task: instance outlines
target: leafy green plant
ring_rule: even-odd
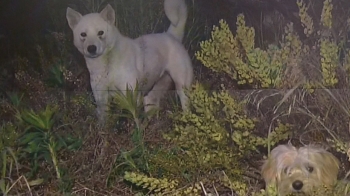
[[[142,107],[143,107],[141,98],[139,95],[138,88],[137,86],[135,90],[131,90],[128,86],[124,95],[124,93],[120,91],[116,91],[115,95],[113,96],[112,103],[110,106],[114,110],[118,111],[119,110],[122,112],[115,115],[118,117],[123,117],[134,121],[135,124],[137,129],[141,129],[141,121]]]
[[[20,96],[18,93],[14,92],[11,92],[7,93],[7,95],[9,98],[12,105],[17,109],[21,107],[22,105],[22,101],[24,96],[23,92]]]
[[[50,87],[63,88],[65,87],[65,80],[64,75],[61,64],[62,63],[58,62],[51,67],[49,71],[49,77],[46,81],[47,83]]]
[[[42,179],[33,180],[31,181],[27,181],[24,176],[20,176],[19,173],[19,165],[16,153],[13,149],[14,148],[6,147],[6,148],[2,150],[0,156],[1,160],[0,165],[1,170],[0,177],[0,194],[5,195],[3,196],[11,195],[10,193],[14,188],[17,183],[22,179],[25,179],[26,183],[27,183],[28,187],[38,185],[42,183]],[[18,177],[16,181],[12,180],[12,174],[15,173]]]
[[[147,127],[149,120],[156,112],[156,108],[152,108],[151,110],[146,112],[143,110],[144,106],[143,102],[143,98],[140,93],[139,88],[139,84],[137,84],[134,90],[128,87],[126,88],[126,92],[124,93],[120,91],[116,91],[112,98],[110,106],[109,105],[110,110],[113,110],[113,113],[111,114],[110,115],[113,120],[114,121],[113,117],[120,118],[125,118],[134,121],[135,127],[136,125],[135,129],[139,130],[143,130]],[[122,111],[118,113],[116,111]]]
[[[15,150],[16,141],[18,137],[17,127],[13,123],[9,122],[4,122],[0,127],[0,193],[4,195],[8,195],[12,188],[14,184],[10,179],[11,175],[16,171],[18,176],[18,164],[17,155]],[[8,97],[13,104],[12,109],[17,111],[21,104],[22,97],[18,97],[18,94],[14,93],[8,93]]]
[[[112,181],[116,175],[120,175],[126,170],[135,170],[148,171],[149,167],[148,159],[149,153],[144,143],[143,138],[144,131],[149,123],[149,119],[155,114],[156,110],[152,109],[147,112],[143,111],[143,100],[138,89],[139,89],[138,83],[134,89],[127,88],[125,95],[122,91],[117,91],[113,97],[111,107],[115,110],[120,112],[115,114],[111,114],[111,119],[118,118],[125,118],[132,121],[135,127],[132,133],[132,137],[131,138],[134,145],[134,148],[130,150],[122,151],[120,155],[116,159],[112,171],[109,175],[108,180],[108,185]]]
[[[56,60],[59,61],[54,64],[53,64],[49,70],[49,75],[47,79],[46,80],[47,85],[54,88],[59,89],[61,89],[63,94],[64,106],[67,106],[66,105],[67,98],[66,97],[66,89],[67,85],[64,73],[65,68],[63,66],[63,62],[60,62],[63,60]]]
[[[17,127],[12,123],[8,122],[3,124],[0,126],[0,151],[1,151],[8,147],[13,147],[15,146],[18,135],[18,133],[16,129]]]
[[[41,184],[43,181],[42,179],[38,179],[27,181],[25,177],[20,175],[20,170],[18,158],[18,152],[16,148],[16,142],[18,134],[13,134],[16,133],[14,129],[17,128],[13,124],[7,123],[1,127],[0,131],[2,138],[0,152],[0,194],[6,195],[10,195],[11,190],[13,190],[15,186],[20,180],[24,179],[29,187]],[[16,176],[17,180],[12,180],[13,176]]]
[[[57,107],[53,107],[47,106],[45,110],[38,112],[31,110],[25,110],[17,114],[17,118],[25,127],[25,131],[19,139],[19,144],[22,148],[23,152],[28,155],[33,165],[32,171],[32,175],[36,173],[38,169],[39,165],[39,161],[43,160],[43,159],[50,163],[52,163],[55,170],[57,180],[62,180],[62,175],[60,170],[58,153],[63,150],[74,150],[78,149],[81,145],[81,140],[73,137],[69,135],[62,137],[60,135],[56,134],[54,125],[58,122],[57,115]]]
[[[0,164],[1,171],[0,182],[0,190],[3,195],[7,195],[10,191],[12,186],[12,183],[11,182],[7,180],[10,174],[13,172],[14,166],[16,167],[17,172],[18,174],[18,162],[15,153],[12,148],[8,147],[7,147],[1,150],[1,160],[2,160]]]
[[[107,181],[107,185],[109,186],[115,181],[116,177],[122,175],[124,171],[132,170],[133,171],[142,171],[147,173],[149,169],[149,157],[150,155],[148,150],[144,143],[143,138],[142,132],[137,130],[136,129],[133,133],[132,139],[134,146],[131,150],[124,150],[122,149],[120,154],[116,159],[114,162],[112,169],[108,176]]]

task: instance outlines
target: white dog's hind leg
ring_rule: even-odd
[[[155,92],[150,91],[147,96],[145,96],[143,100],[144,104],[144,110],[145,112],[149,112],[152,108],[158,108],[160,104],[160,100],[157,96]]]
[[[181,102],[182,109],[183,111],[187,110],[188,106],[188,101],[189,103],[187,95],[185,94],[184,90],[177,90],[177,93],[180,98]]]
[[[144,98],[144,107],[146,112],[151,110],[153,107],[159,108],[160,104],[160,100],[165,94],[170,87],[170,86],[172,83],[173,82],[170,76],[166,73],[165,73],[159,81],[155,84],[150,92]]]
[[[188,98],[186,94],[185,93],[185,89],[189,89],[191,86],[193,78],[193,71],[192,69],[188,69],[187,72],[181,72],[173,71],[175,72],[171,73],[171,76],[175,84],[176,91],[180,99],[183,111],[184,110],[186,110],[188,106]]]
[[[193,70],[191,61],[188,55],[185,51],[178,51],[178,54],[174,53],[169,60],[169,64],[167,66],[167,70],[173,81],[174,81],[176,90],[181,102],[182,107],[183,111],[187,109],[188,102],[188,98],[185,93],[185,89],[189,89],[191,87],[193,79]]]

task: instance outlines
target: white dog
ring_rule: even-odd
[[[312,194],[315,188],[321,188],[324,186],[331,188],[336,184],[339,167],[339,160],[331,153],[320,147],[310,145],[299,148],[294,147],[290,144],[286,145],[279,145],[271,151],[271,155],[268,160],[266,160],[262,168],[262,176],[263,176],[267,186],[272,185],[276,185],[280,196],[291,194],[295,194],[308,195]]]
[[[150,34],[142,36],[134,40],[122,35],[115,25],[115,11],[109,4],[99,13],[91,13],[83,16],[78,12],[68,7],[66,15],[68,23],[74,34],[74,44],[79,51],[83,54],[90,74],[91,85],[97,106],[97,114],[101,122],[104,122],[107,108],[108,99],[112,92],[118,90],[125,92],[127,87],[134,90],[138,82],[141,94],[144,98],[145,110],[148,111],[150,105],[159,106],[159,99],[168,88],[172,81],[175,83],[175,87],[183,109],[187,107],[188,98],[184,92],[184,88],[190,88],[193,78],[193,69],[190,57],[181,42],[184,35],[185,24],[187,19],[187,7],[184,0],[165,0],[164,5],[165,12],[171,23],[167,31],[159,34]]]

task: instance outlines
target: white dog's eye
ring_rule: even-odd
[[[98,34],[98,36],[102,36],[104,33],[104,31],[99,31]]]
[[[288,174],[288,167],[285,167],[283,170],[284,173],[287,174]]]
[[[87,35],[87,34],[83,32],[84,33],[79,34],[82,36],[80,37],[86,37]]]
[[[309,173],[312,173],[314,169],[312,166],[307,166],[306,168]]]

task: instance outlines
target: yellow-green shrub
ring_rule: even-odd
[[[325,0],[321,17],[321,29],[315,29],[313,19],[307,12],[307,7],[303,0],[298,0],[297,4],[299,8],[299,15],[301,19],[301,23],[304,28],[304,34],[308,37],[312,36],[316,41],[312,44],[313,51],[310,53],[310,44],[304,44],[294,30],[292,23],[286,26],[285,33],[279,45],[270,45],[265,49],[255,47],[254,41],[255,35],[254,28],[246,26],[244,18],[242,14],[237,17],[237,30],[234,35],[230,30],[228,25],[224,20],[220,20],[219,26],[214,26],[211,39],[204,41],[200,44],[201,50],[196,53],[196,57],[205,66],[216,72],[225,72],[240,84],[247,84],[257,88],[270,88],[289,87],[296,83],[304,82],[304,87],[309,88],[319,87],[321,84],[328,87],[336,85],[338,81],[336,70],[339,64],[339,45],[333,38],[330,30],[332,27],[332,14],[333,6],[331,0]],[[316,55],[319,64],[315,66],[320,72],[322,80],[315,78],[304,78],[302,71],[303,64],[309,63],[310,55]],[[315,52],[318,47],[319,53]],[[307,70],[316,72],[316,70]],[[316,77],[312,75],[309,77]]]
[[[233,79],[238,81],[238,84],[248,84],[257,87],[276,87],[280,86],[283,67],[286,59],[281,58],[283,51],[277,47],[272,45],[265,50],[259,48],[255,48],[254,42],[255,32],[252,27],[246,27],[243,15],[239,15],[237,19],[237,30],[236,35],[233,35],[229,28],[227,23],[223,20],[220,20],[219,27],[214,26],[211,39],[203,42],[200,44],[201,50],[196,53],[196,57],[207,67],[217,72],[225,72]]]
[[[298,0],[299,14],[302,23],[304,27],[304,32],[308,37],[312,35],[317,38],[314,44],[314,49],[319,47],[319,53],[320,63],[319,68],[322,75],[322,81],[317,81],[321,84],[326,87],[334,87],[339,81],[336,71],[338,67],[341,63],[339,60],[339,53],[340,47],[333,37],[332,32],[332,26],[333,28],[332,19],[332,14],[333,6],[331,0],[325,0],[323,4],[322,14],[320,20],[321,25],[319,30],[315,29],[313,24],[313,20],[307,13],[306,5],[303,0]],[[320,86],[316,84],[309,84],[309,87],[315,88]],[[313,34],[314,31],[317,34]]]
[[[129,181],[155,193],[162,194],[166,191],[172,195],[200,195],[207,185],[212,185],[221,189],[230,189],[239,195],[244,195],[248,193],[248,186],[242,178],[244,171],[243,159],[248,157],[257,150],[259,146],[274,146],[277,142],[287,138],[291,125],[280,121],[274,124],[275,128],[269,133],[256,134],[256,123],[258,119],[252,118],[246,114],[245,103],[234,98],[232,94],[222,86],[222,90],[214,92],[209,92],[201,85],[196,83],[189,95],[191,105],[189,110],[174,115],[174,129],[164,137],[173,145],[173,149],[162,149],[155,153],[150,155],[149,159],[150,169],[147,174],[138,171],[139,178],[128,179]],[[195,53],[197,58],[205,66],[216,72],[225,73],[240,84],[246,84],[258,88],[280,88],[303,82],[303,87],[312,89],[319,86],[318,82],[326,86],[335,86],[338,82],[336,71],[339,61],[338,54],[339,48],[332,38],[327,32],[331,26],[331,2],[327,0],[325,2],[321,21],[324,29],[319,31],[315,31],[314,22],[307,12],[307,6],[300,0],[298,4],[300,11],[301,22],[305,29],[304,32],[307,37],[318,35],[314,45],[305,45],[296,33],[292,24],[288,24],[285,28],[285,33],[279,45],[270,45],[265,48],[257,48],[254,43],[255,32],[253,28],[246,26],[243,15],[239,15],[237,19],[237,31],[233,34],[224,20],[219,21],[219,27],[214,27],[211,39],[201,43],[201,50]],[[317,67],[320,71],[322,80],[318,81],[314,78],[306,78],[301,67],[310,56],[316,54],[318,61]],[[255,195],[271,195],[276,194],[275,188],[271,187]],[[177,183],[166,188],[158,182],[165,180]],[[147,179],[145,182],[134,179]],[[148,184],[151,178],[152,184]]]
[[[150,156],[150,173],[148,175],[137,173],[143,177],[134,177],[131,179],[128,172],[127,179],[133,183],[156,193],[164,193],[164,191],[171,191],[158,183],[165,179],[170,179],[165,182],[174,181],[178,182],[171,189],[175,189],[176,195],[188,195],[182,191],[190,189],[179,189],[182,187],[190,187],[194,184],[202,183],[204,186],[214,184],[222,189],[230,189],[241,195],[245,195],[248,191],[248,186],[242,178],[244,169],[243,158],[249,155],[256,150],[258,146],[267,146],[268,143],[273,144],[282,139],[286,139],[289,126],[279,122],[271,133],[271,137],[260,137],[255,134],[255,124],[257,120],[248,116],[245,112],[245,103],[237,100],[225,90],[214,92],[208,92],[199,84],[195,84],[192,91],[189,94],[191,105],[189,110],[179,113],[174,116],[174,129],[164,137],[173,144],[173,149],[168,150],[162,149]],[[200,195],[200,193],[196,194],[192,192],[193,195]]]

